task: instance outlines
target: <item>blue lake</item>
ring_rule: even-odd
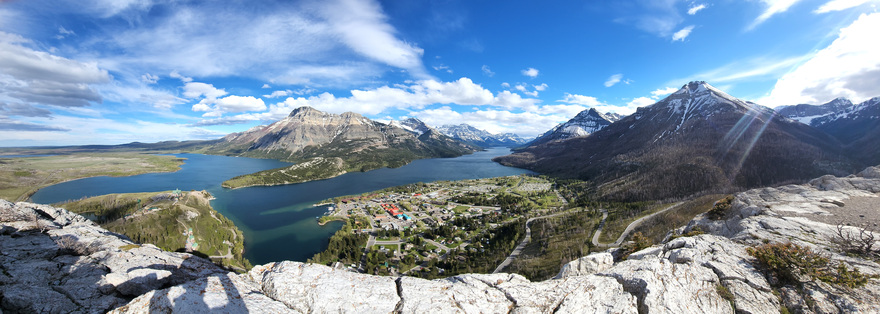
[[[385,168],[364,172],[350,173],[330,179],[291,185],[267,187],[252,187],[232,190],[220,187],[222,182],[235,176],[284,166],[290,164],[272,160],[192,154],[175,154],[187,159],[181,170],[171,173],[155,173],[124,177],[95,177],[66,182],[41,189],[31,197],[31,201],[38,203],[56,203],[85,197],[116,193],[148,192],[178,189],[185,190],[207,190],[217,198],[210,203],[218,211],[232,220],[245,234],[245,255],[254,265],[283,260],[303,261],[326,248],[329,237],[341,227],[340,222],[332,222],[320,227],[314,218],[326,212],[326,207],[313,207],[316,202],[338,196],[362,193],[405,184],[443,180],[460,180],[515,175],[531,172],[521,169],[502,166],[490,160],[494,157],[511,153],[508,148],[491,148],[485,151],[459,157],[417,160],[403,167],[391,169]]]

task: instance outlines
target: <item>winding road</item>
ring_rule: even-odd
[[[539,219],[543,219],[563,215],[575,213],[578,211],[568,211],[554,214],[531,218],[526,221],[525,227],[526,233],[524,238],[511,253],[492,273],[499,273],[502,269],[506,267],[516,258],[521,254],[523,249],[530,241],[531,235],[531,231],[529,226],[532,221]]]
[[[618,247],[622,244],[625,239],[633,230],[641,225],[645,221],[659,214],[663,213],[679,206],[683,203],[681,202],[672,205],[665,209],[659,211],[655,213],[645,216],[636,220],[629,224],[614,243],[610,244],[602,244],[598,242],[599,237],[601,233],[605,220],[607,217],[607,211],[603,210],[603,217],[599,227],[596,233],[593,237],[592,242],[593,245],[599,247]]]

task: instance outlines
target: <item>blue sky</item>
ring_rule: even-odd
[[[9,0],[0,2],[0,146],[107,144],[214,138],[284,118],[292,109],[306,105],[334,113],[353,111],[381,121],[415,116],[431,125],[467,123],[494,133],[511,132],[527,137],[536,136],[589,107],[626,114],[655,102],[691,80],[704,80],[734,96],[772,107],[802,103],[820,104],[841,96],[859,102],[880,94],[880,41],[876,40],[880,24],[877,0],[752,0],[488,1],[425,1],[328,0],[324,1]]]

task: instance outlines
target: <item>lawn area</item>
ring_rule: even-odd
[[[451,210],[457,214],[460,214],[466,211],[471,206],[459,205],[454,208]]]

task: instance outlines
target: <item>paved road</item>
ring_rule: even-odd
[[[526,233],[524,239],[520,243],[511,253],[492,273],[498,273],[504,268],[508,266],[513,260],[519,256],[526,245],[530,242],[531,232],[529,225],[535,220],[540,219],[548,218],[562,215],[574,213],[576,211],[571,211],[567,212],[562,212],[554,214],[531,218],[526,221],[525,227]]]
[[[603,215],[598,228],[591,241],[593,246],[600,247],[606,247],[609,245],[601,244],[598,241],[604,226],[606,220],[608,215],[608,213],[606,209],[600,209]]]
[[[614,243],[610,244],[602,244],[598,242],[598,240],[602,230],[602,226],[604,226],[604,222],[607,215],[607,211],[603,211],[603,216],[602,223],[600,223],[600,227],[597,231],[592,240],[593,245],[599,247],[618,247],[622,244],[625,239],[633,230],[641,225],[645,221],[657,215],[677,207],[683,203],[681,202],[672,205],[667,208],[652,214],[645,216],[634,221],[627,226],[623,232]]]

